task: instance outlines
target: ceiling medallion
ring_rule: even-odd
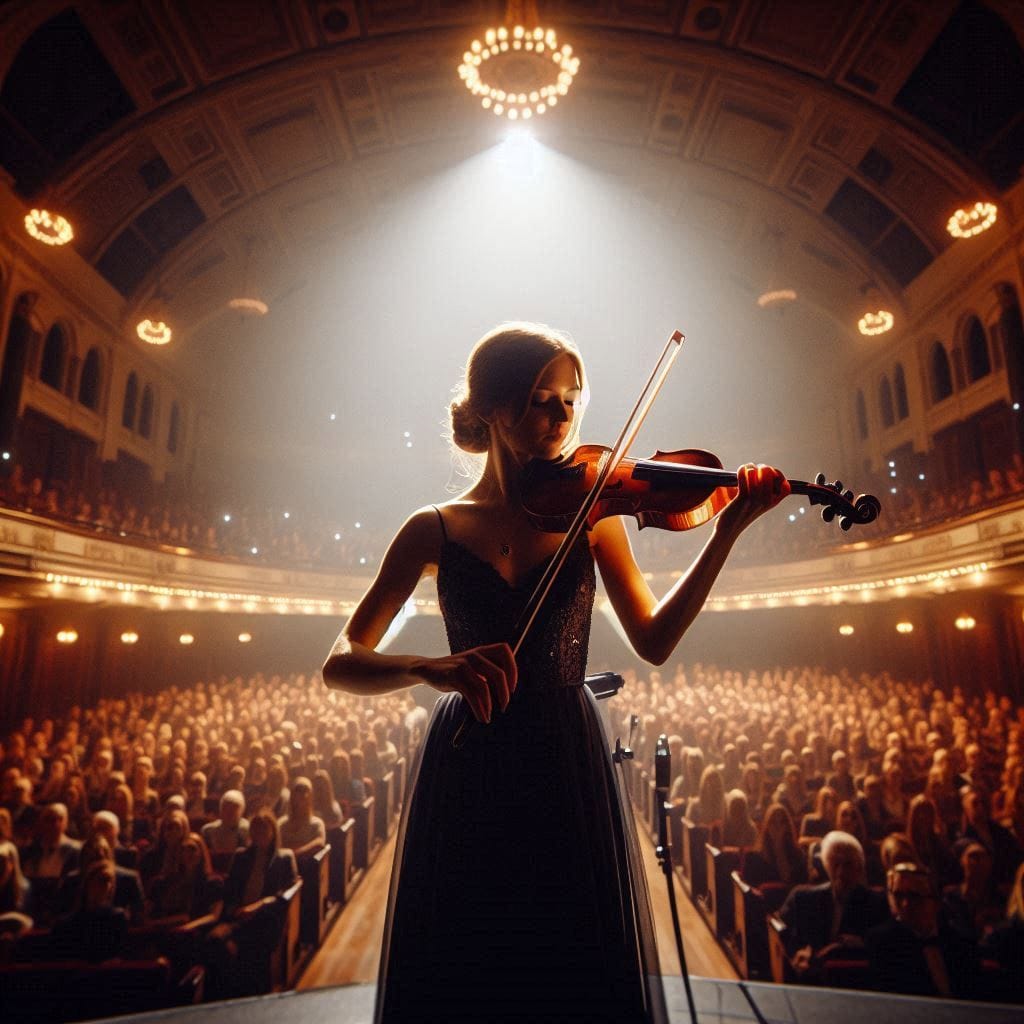
[[[139,338],[148,344],[160,346],[168,344],[172,338],[172,329],[164,322],[145,319],[137,324],[136,331]]]
[[[959,209],[950,218],[947,224],[947,231],[955,238],[969,238],[981,233],[990,228],[995,222],[997,218],[997,207],[992,203],[978,201],[968,210]]]
[[[43,209],[32,209],[25,217],[24,222],[27,233],[32,237],[50,246],[61,246],[71,241],[74,236],[70,223],[62,216]]]
[[[480,99],[483,108],[511,120],[528,119],[545,113],[567,94],[579,69],[580,61],[569,44],[560,45],[554,29],[539,27],[535,3],[530,0],[509,0],[504,25],[486,29],[482,39],[474,39],[464,54],[458,72],[468,90]]]
[[[862,335],[871,336],[883,334],[889,331],[894,326],[894,317],[891,312],[884,310],[865,313],[858,322],[858,329]]]
[[[269,309],[268,305],[261,300],[253,298],[238,297],[230,300],[228,303],[229,308],[245,313],[253,313],[262,316],[267,314]]]
[[[767,291],[760,295],[756,301],[758,306],[762,308],[766,308],[791,302],[797,300],[797,293],[792,289],[782,289]]]

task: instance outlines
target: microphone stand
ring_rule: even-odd
[[[669,807],[668,798],[671,776],[671,756],[666,735],[662,733],[658,738],[655,755],[655,788],[658,811],[658,842],[656,853],[667,882],[675,938],[690,1015],[691,1024],[698,1024],[696,1009],[684,949],[674,887],[674,878],[669,837],[668,818]]]

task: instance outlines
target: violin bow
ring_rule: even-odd
[[[572,547],[585,527],[589,516],[607,480],[625,456],[659,393],[681,349],[685,336],[678,329],[672,333],[628,417],[611,451],[605,460],[591,488],[515,624],[516,641],[512,647],[513,657],[517,655]],[[463,717],[452,740],[452,747],[460,749],[476,721],[466,706]]]

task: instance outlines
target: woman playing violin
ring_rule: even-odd
[[[469,358],[463,390],[450,409],[454,445],[485,457],[482,474],[460,498],[414,512],[397,533],[373,582],[326,659],[322,672],[328,684],[359,694],[379,694],[424,682],[444,695],[436,704],[415,764],[396,846],[375,1016],[376,1021],[667,1021],[643,871],[628,799],[620,792],[593,697],[583,684],[596,564],[615,613],[638,656],[657,665],[667,660],[700,610],[739,533],[790,492],[786,477],[770,466],[741,466],[735,496],[714,520],[711,537],[689,570],[659,601],[634,560],[621,518],[603,518],[575,542],[515,658],[510,643],[519,614],[562,537],[536,529],[523,505],[523,470],[532,459],[555,460],[576,443],[587,382],[581,357],[570,339],[539,324],[503,324],[480,339]],[[435,575],[452,655],[438,658],[381,654],[374,650],[423,575]],[[478,723],[464,747],[452,747],[466,707]]]

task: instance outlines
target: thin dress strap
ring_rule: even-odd
[[[448,540],[447,532],[442,514],[439,508],[435,505],[432,505],[438,517],[442,532],[443,540],[446,544]]]

